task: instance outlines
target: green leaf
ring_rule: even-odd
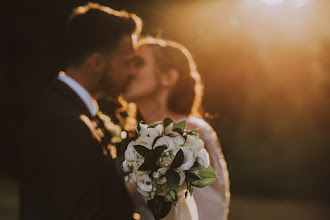
[[[150,158],[148,158],[148,159],[152,158],[151,159],[155,161],[155,164],[159,158],[167,147],[166,145],[161,145],[163,146],[159,146],[155,148],[155,149],[151,151]]]
[[[167,136],[172,137],[176,137],[180,135],[178,134],[176,134],[172,132],[167,135]]]
[[[202,179],[207,178],[218,178],[215,173],[214,169],[210,166],[207,168],[206,168],[199,173],[199,175]]]
[[[140,171],[148,171],[152,170],[155,164],[150,161],[145,160],[145,162],[137,169]]]
[[[124,158],[121,156],[117,156],[114,160],[117,172],[121,178],[124,178],[125,174],[122,167],[122,163],[124,162]]]
[[[184,159],[184,155],[182,150],[180,149],[177,153],[173,160],[172,165],[171,163],[170,169],[174,169],[177,168],[183,164]]]
[[[187,134],[192,135],[194,135],[198,134],[199,128],[196,129],[187,131]]]
[[[152,144],[152,146],[153,148],[155,144],[158,139],[162,137],[160,136],[159,136],[155,138]]]
[[[200,128],[196,128],[196,129],[190,131],[198,133],[199,129]]]
[[[170,189],[174,190],[178,187],[180,180],[180,175],[176,172],[173,170],[168,170],[165,174],[166,179],[169,187],[170,187]]]
[[[193,191],[193,185],[190,184],[188,188],[190,194],[192,197]]]
[[[196,136],[199,137],[198,130],[199,132],[199,128],[196,129],[187,131],[187,134],[190,135]]]
[[[156,220],[164,218],[170,211],[171,207],[172,207],[172,203],[170,202],[166,202],[164,198],[165,197],[159,196],[155,196],[155,198],[151,200],[148,200],[148,207],[152,212]]]
[[[173,122],[174,122],[174,120],[170,118],[169,119],[168,117],[164,119],[163,123],[164,129],[168,126]]]
[[[146,157],[147,154],[150,150],[142,145],[134,145],[135,150],[141,155],[141,156]]]
[[[172,130],[180,134],[181,135],[183,135],[183,131],[179,128],[175,128]]]
[[[163,151],[168,147],[164,146],[158,146],[156,149],[152,150],[151,150],[146,154],[144,163],[140,166],[138,170],[141,171],[148,171],[152,170],[156,167],[156,163],[159,158],[162,155]]]
[[[174,124],[173,129],[174,130],[177,128],[181,130],[181,132],[185,132],[184,131],[186,128],[186,120],[183,120],[179,122]]]
[[[200,177],[190,172],[186,172],[185,174],[186,176],[185,181],[188,182],[194,182],[201,179]]]
[[[199,173],[199,176],[202,178],[195,183],[193,184],[197,187],[202,188],[209,185],[215,181],[218,178],[215,173],[212,167],[210,165],[209,167],[203,170]]]
[[[213,183],[217,178],[207,178],[209,179],[204,179],[198,180],[195,184],[194,182],[194,186],[198,187],[199,188],[203,188]]]
[[[150,128],[154,128],[160,124],[161,123],[163,122],[161,121],[157,121],[152,123],[147,127]]]
[[[140,133],[141,127],[140,123],[144,123],[144,121],[142,119],[137,125],[137,129]]]
[[[196,162],[198,167],[203,167],[204,165],[204,161],[200,158],[202,157],[196,157],[196,158],[194,165]]]
[[[175,190],[170,190],[169,193],[173,201],[173,203],[176,207],[176,203],[178,199],[178,198],[177,194]]]
[[[119,145],[119,155],[124,155],[125,152],[129,143],[132,141],[135,141],[137,139],[137,135],[136,137],[128,137],[120,142]]]

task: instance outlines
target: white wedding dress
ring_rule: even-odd
[[[187,119],[187,129],[189,130],[199,128],[199,136],[204,142],[204,146],[208,153],[209,153],[211,166],[214,168],[216,174],[219,178],[210,185],[204,188],[194,188],[193,195],[197,206],[198,212],[199,220],[227,220],[228,216],[229,208],[230,197],[229,184],[229,178],[227,166],[222,151],[219,140],[216,133],[212,127],[208,123],[201,119],[194,117],[190,117]]]
[[[188,195],[187,198],[182,198],[178,203],[177,207],[176,208],[173,204],[169,214],[162,220],[198,220],[198,213],[196,204],[194,199],[193,196]]]
[[[187,129],[191,130],[192,129],[199,128],[199,137],[204,141],[205,147],[209,154],[211,166],[214,168],[216,174],[219,178],[210,185],[204,188],[200,188],[194,187],[193,196],[189,195],[186,199],[182,198],[178,203],[177,208],[173,205],[168,215],[162,220],[227,220],[230,199],[229,184],[229,180],[227,166],[223,156],[219,141],[216,133],[208,123],[201,119],[194,117],[190,117],[186,119],[181,119],[187,121]],[[139,213],[141,217],[141,220],[155,220],[150,210],[148,209],[146,201],[137,191],[134,184],[127,183],[127,187],[132,198],[135,211]]]

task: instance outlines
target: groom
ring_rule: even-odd
[[[66,34],[68,46],[66,52],[68,63],[65,73],[61,72],[32,110],[24,125],[21,151],[20,220],[59,220],[74,219],[81,220],[88,219],[99,220],[122,219],[132,219],[133,214],[130,200],[123,183],[115,169],[114,162],[103,143],[102,134],[98,134],[98,125],[95,120],[98,109],[95,99],[102,97],[116,97],[124,90],[130,75],[130,65],[134,56],[133,41],[141,31],[141,19],[135,15],[117,11],[97,4],[89,3],[88,5],[76,8],[69,19]]]

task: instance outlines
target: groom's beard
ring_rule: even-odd
[[[115,98],[115,99],[127,89],[128,85],[130,82],[132,77],[127,77],[126,79],[116,78],[113,74],[112,75],[109,69],[106,69],[100,78],[99,83],[100,92],[102,93],[105,98]]]
[[[128,102],[132,102],[136,103],[145,102],[145,100],[153,100],[156,102],[158,102],[158,96],[162,91],[163,87],[162,89],[161,83],[158,79],[157,82],[157,84],[153,86],[150,86],[148,91],[142,90],[144,91],[138,90],[140,91],[134,91],[136,88],[134,85],[133,88],[128,86],[128,87],[125,92],[127,92],[122,94],[124,99]],[[139,83],[138,81],[134,81],[135,77],[133,76],[134,77],[130,77],[130,82],[134,84],[135,85]],[[133,93],[132,91],[129,91],[133,89]],[[128,93],[128,97],[127,95]]]
[[[123,87],[121,93],[120,93],[121,95],[127,92],[128,89],[130,84],[131,84],[134,79],[134,76],[130,76],[132,75],[128,76],[124,83],[123,82]]]
[[[99,81],[99,87],[101,91],[101,92],[105,98],[116,98],[119,94],[119,85],[116,85],[116,83],[114,79],[107,74],[107,71],[105,71]]]

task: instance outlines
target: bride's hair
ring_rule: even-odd
[[[167,73],[169,70],[174,69],[179,73],[178,79],[171,91],[168,98],[168,105],[169,109],[176,113],[196,116],[198,117],[202,117],[201,110],[201,104],[203,93],[203,86],[200,75],[197,70],[197,68],[192,56],[188,50],[182,45],[176,42],[152,37],[146,37],[138,41],[138,47],[147,46],[151,48],[157,65],[161,73]]]
[[[202,97],[203,97],[204,87],[202,83],[200,75],[197,70],[197,67],[190,52],[183,46],[177,42],[150,37],[139,39],[137,47],[147,46],[151,48],[157,65],[161,73],[167,73],[169,70],[174,69],[178,71],[179,75],[177,82],[170,92],[167,103],[170,110],[176,113],[203,118]],[[117,116],[121,117],[118,113],[127,110],[128,116],[124,125],[124,129],[129,130],[134,130],[134,126],[136,125],[136,106],[131,103],[126,103],[121,97],[119,100],[123,107],[117,111]]]

